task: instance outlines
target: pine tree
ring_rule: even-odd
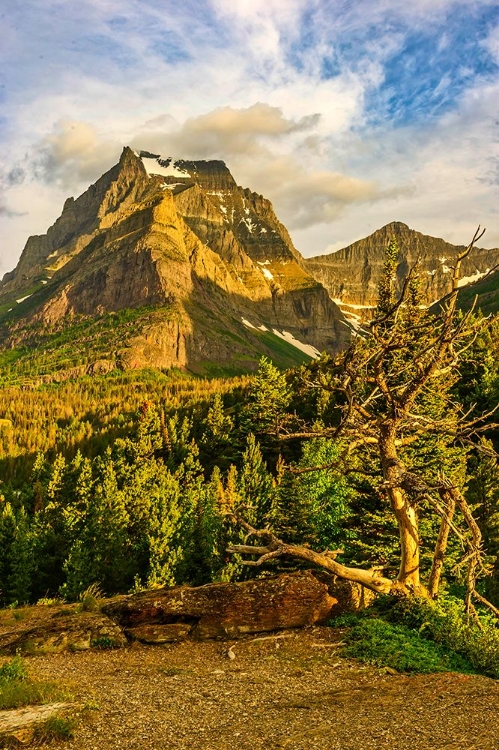
[[[16,515],[15,524],[15,528],[10,549],[10,569],[8,579],[8,593],[10,602],[16,602],[20,604],[25,604],[29,602],[31,594],[32,574],[34,565],[33,546],[33,541],[29,521],[24,508],[21,508]]]
[[[292,399],[292,394],[284,373],[280,372],[267,358],[262,357],[254,380],[249,389],[241,420],[242,432],[256,434],[267,450],[275,450],[281,433],[289,420],[287,411]]]
[[[264,526],[266,523],[271,504],[272,488],[272,479],[263,460],[261,449],[254,435],[250,433],[247,438],[246,449],[243,455],[242,464],[238,479],[238,484],[241,506],[245,516],[249,522],[259,527]]]
[[[5,606],[11,603],[11,599],[9,587],[9,583],[12,571],[12,547],[17,525],[15,515],[12,506],[9,502],[5,502],[4,497],[0,496],[1,503],[0,506],[0,602],[1,606]]]

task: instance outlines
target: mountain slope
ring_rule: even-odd
[[[331,301],[325,289],[302,268],[302,260],[266,198],[238,187],[224,163],[174,161],[125,148],[119,163],[77,199],[67,199],[61,216],[45,235],[29,238],[16,270],[5,276],[0,287],[0,336],[5,348],[57,348],[62,334],[82,356],[73,358],[72,365],[89,366],[104,357],[109,363],[104,367],[179,366],[199,371],[216,363],[239,371],[252,367],[263,353],[284,365],[300,363],[321,349],[337,350],[347,344],[351,332],[337,306]],[[91,336],[96,321],[100,321],[99,339]],[[81,327],[93,340],[86,347]]]
[[[417,232],[400,222],[393,222],[378,230],[368,237],[334,253],[304,260],[304,268],[322,284],[349,318],[357,317],[360,313],[369,316],[369,309],[376,305],[378,284],[383,270],[384,252],[393,237],[400,246],[399,264],[397,272],[400,286],[409,269],[420,259],[421,290],[425,304],[430,305],[450,291],[453,260],[463,248]],[[476,248],[462,264],[462,286],[477,280],[499,263],[499,249],[492,250]]]

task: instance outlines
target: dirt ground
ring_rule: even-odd
[[[338,657],[341,631],[316,627],[269,637],[254,637],[232,642],[185,642],[162,646],[134,646],[122,649],[25,657],[32,677],[57,681],[71,691],[75,699],[88,706],[75,729],[74,739],[63,745],[68,750],[273,750],[281,747],[290,750],[408,750],[499,750],[499,683],[488,678],[448,673],[444,674],[407,676],[369,667]]]

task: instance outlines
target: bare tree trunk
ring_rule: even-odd
[[[439,493],[446,504],[446,514],[442,518],[439,533],[434,552],[428,587],[430,597],[435,599],[438,594],[443,567],[445,554],[452,522],[456,506],[455,498],[449,493],[444,490]]]
[[[410,504],[406,493],[399,484],[402,473],[402,466],[397,454],[395,443],[395,427],[392,423],[381,427],[381,438],[379,442],[379,448],[387,495],[389,499],[397,521],[399,531],[401,551],[398,581],[402,586],[406,587],[414,593],[427,594],[420,581],[420,547],[416,509]]]
[[[248,538],[253,537],[263,541],[264,546],[243,544],[232,545],[227,548],[227,552],[245,555],[253,555],[259,558],[254,561],[245,561],[246,565],[258,566],[281,557],[299,559],[327,570],[340,578],[356,582],[375,592],[402,597],[413,593],[412,588],[405,585],[399,581],[386,578],[380,574],[380,570],[375,568],[368,570],[346,566],[336,561],[336,555],[343,551],[326,551],[321,553],[300,545],[287,544],[268,530],[257,530],[244,520],[239,517],[234,517],[235,521],[248,531]]]

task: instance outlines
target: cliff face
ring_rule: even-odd
[[[120,162],[77,199],[67,199],[62,214],[45,235],[29,238],[16,270],[5,276],[0,288],[0,309],[3,313],[3,341],[10,346],[33,339],[33,329],[44,335],[81,319],[131,309],[162,311],[138,326],[121,350],[113,355],[124,366],[196,367],[207,360],[223,364],[237,359],[239,367],[252,366],[261,354],[271,355],[274,342],[303,357],[304,348],[337,350],[348,344],[350,328],[324,288],[303,269],[301,258],[266,198],[238,187],[224,163],[162,160],[155,156],[124,149]]]
[[[419,258],[421,286],[424,304],[430,305],[450,291],[453,261],[463,248],[449,244],[443,240],[424,235],[399,222],[392,222],[368,237],[332,254],[314,257],[304,261],[304,268],[326,287],[331,297],[350,315],[363,314],[369,316],[369,309],[376,305],[378,284],[383,270],[384,252],[393,237],[400,246],[399,264],[397,273],[400,287],[407,272]],[[499,249],[490,250],[477,248],[462,264],[462,286],[477,280],[499,262]]]

